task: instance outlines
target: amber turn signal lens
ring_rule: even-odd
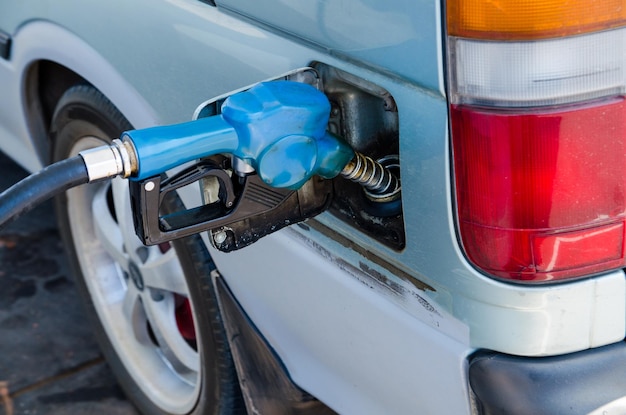
[[[603,30],[626,25],[626,0],[447,0],[447,22],[449,35],[470,38],[497,40],[527,40],[562,37]]]

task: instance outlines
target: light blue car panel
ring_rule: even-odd
[[[467,328],[434,303],[414,301],[423,293],[406,285],[407,298],[402,298],[357,268],[343,262],[332,253],[343,252],[340,245],[310,231],[305,231],[303,236],[294,235],[295,231],[289,230],[268,236],[248,248],[248,252],[240,251],[227,254],[212,252],[219,269],[228,279],[230,287],[282,359],[294,381],[342,414],[367,414],[444,413],[469,414],[465,356],[470,352]],[[317,236],[316,241],[323,243],[325,248],[313,248],[317,243],[310,240]],[[263,274],[251,272],[251,267],[263,267]],[[265,259],[251,265],[251,258]]]
[[[284,33],[307,41],[327,51],[330,55],[362,63],[381,71],[403,78],[429,89],[443,93],[442,71],[441,23],[440,2],[429,0],[392,0],[388,1],[358,0],[329,1],[325,0],[296,1],[279,0],[217,0],[218,5],[263,23]]]

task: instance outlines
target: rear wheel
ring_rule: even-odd
[[[121,179],[115,179],[110,182],[83,186],[70,190],[56,201],[60,229],[76,276],[79,289],[87,303],[102,350],[128,396],[142,412],[152,414],[229,414],[240,413],[242,405],[236,376],[219,313],[210,275],[213,266],[205,247],[198,236],[167,244],[149,247],[143,246],[134,233],[127,182]],[[72,156],[85,149],[104,144],[132,127],[109,101],[93,87],[81,84],[68,90],[58,104],[52,122],[55,161]]]

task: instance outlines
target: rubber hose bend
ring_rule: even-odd
[[[85,162],[81,156],[76,156],[50,165],[22,180],[0,194],[0,228],[21,215],[29,211],[46,200],[70,188],[90,182]]]

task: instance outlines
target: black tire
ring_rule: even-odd
[[[228,415],[245,413],[235,371],[217,304],[210,273],[215,267],[200,237],[195,235],[172,244],[183,273],[195,328],[195,339],[185,339],[193,351],[184,351],[190,356],[198,356],[199,368],[197,373],[190,371],[188,384],[193,384],[189,397],[180,408],[175,409],[176,395],[169,401],[160,402],[159,395],[143,383],[153,382],[154,372],[160,363],[152,357],[152,343],[156,357],[160,353],[167,360],[167,354],[161,346],[150,319],[146,316],[146,323],[136,323],[134,317],[128,319],[135,339],[120,341],[116,336],[118,324],[122,333],[125,326],[108,316],[106,301],[94,294],[101,283],[86,281],[87,277],[98,280],[101,271],[97,265],[90,264],[89,251],[82,237],[96,231],[96,218],[89,226],[89,215],[95,216],[93,202],[95,196],[107,192],[106,203],[113,219],[117,222],[120,210],[120,202],[110,196],[113,190],[103,190],[102,186],[115,186],[107,184],[96,184],[70,190],[80,196],[63,195],[56,200],[56,204],[59,226],[80,293],[84,299],[103,353],[129,399],[145,414],[171,414],[175,413]],[[78,85],[67,90],[57,105],[51,125],[51,135],[53,142],[53,162],[69,157],[84,145],[90,146],[94,137],[106,142],[131,128],[130,124],[98,90],[88,85]],[[116,280],[114,285],[138,290],[139,299],[130,316],[151,315],[141,308],[150,300],[130,276],[127,269],[119,285]],[[166,290],[154,290],[150,287],[150,295],[157,301],[164,301],[159,295],[165,295],[167,300],[180,305],[183,296]],[[125,356],[126,349],[119,344],[128,344],[135,340],[139,351],[145,346],[150,353]],[[142,378],[141,365],[133,360],[133,356],[143,358],[158,365],[146,372],[146,379]],[[122,232],[126,232],[121,221],[116,224]],[[83,206],[83,216],[74,208]],[[181,324],[176,320],[177,327],[182,334]],[[121,253],[129,249],[126,242]],[[126,267],[134,262],[130,258]],[[167,247],[162,248],[167,256]],[[176,385],[185,390],[185,385]],[[177,381],[173,376],[171,382]]]

